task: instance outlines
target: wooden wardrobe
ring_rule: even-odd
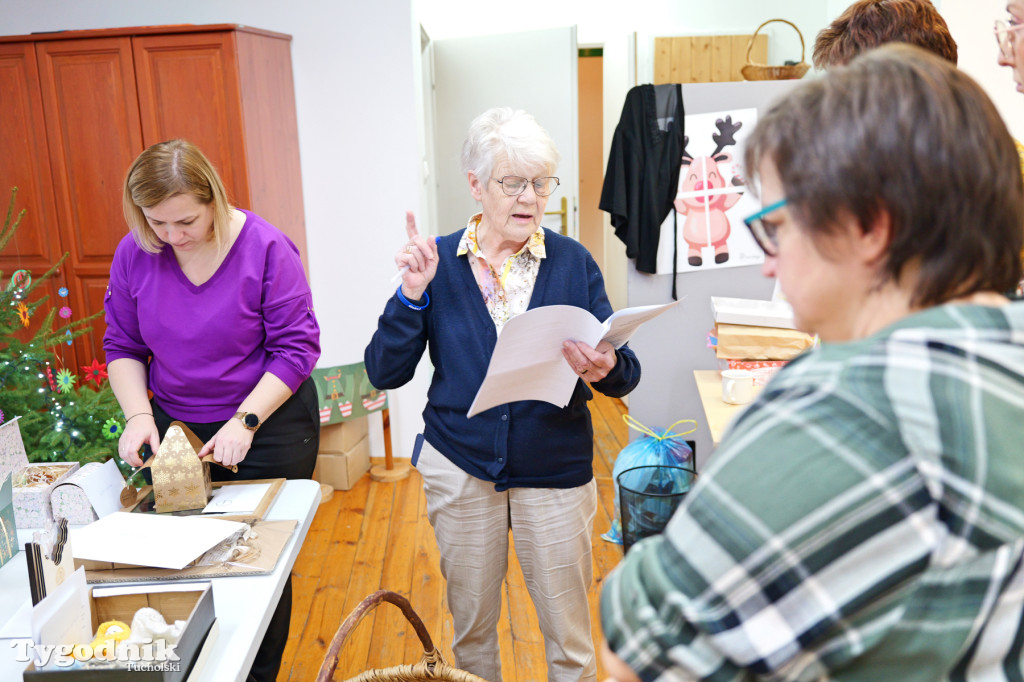
[[[180,136],[198,145],[219,171],[233,204],[257,212],[286,233],[297,244],[307,268],[303,201],[289,36],[239,25],[177,25],[80,31],[0,37],[0,206],[5,213],[11,186],[19,187],[16,208],[28,210],[15,239],[0,254],[5,288],[13,271],[26,268],[39,277],[65,252],[71,253],[49,286],[50,302],[40,308],[39,317],[51,306],[70,306],[74,320],[101,310],[114,249],[127,231],[121,205],[123,182],[128,166],[145,147]],[[103,361],[102,339],[105,326],[101,317],[92,323],[92,333],[56,350],[56,364],[77,373],[95,357]],[[59,287],[68,288],[68,298],[57,297]]]

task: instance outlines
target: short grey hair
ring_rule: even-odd
[[[485,180],[490,177],[496,160],[502,158],[515,168],[543,167],[548,175],[554,175],[560,158],[556,145],[547,132],[531,115],[522,110],[514,110],[509,107],[496,107],[486,111],[475,118],[471,124],[461,152],[462,172],[473,172],[478,179]]]

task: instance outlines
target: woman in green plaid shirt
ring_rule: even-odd
[[[606,670],[618,680],[813,680],[830,679],[874,681],[1021,680],[1024,659],[1024,304],[1003,297],[1020,280],[1024,192],[1015,146],[993,105],[977,84],[946,62],[909,45],[878,49],[799,86],[766,112],[747,144],[746,167],[760,182],[764,209],[747,222],[766,255],[764,275],[777,277],[801,329],[821,335],[822,346],[789,363],[732,425],[699,481],[662,535],[638,542],[607,582],[602,595]]]

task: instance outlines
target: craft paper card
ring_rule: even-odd
[[[757,123],[757,109],[751,108],[685,116],[686,144],[681,160],[681,168],[674,206],[676,215],[670,214],[662,225],[657,258],[657,274],[672,274],[673,243],[678,245],[676,271],[682,273],[763,263],[764,256],[743,223],[743,218],[761,209],[760,201],[748,191],[747,174],[742,167],[745,141]],[[672,241],[674,226],[676,242]]]
[[[115,512],[83,528],[71,530],[71,542],[75,558],[116,563],[163,568],[182,569],[206,551],[242,528],[243,524],[231,521],[188,516],[183,517]]]
[[[255,511],[271,484],[240,484],[236,485],[227,485],[214,490],[213,497],[208,505],[203,510],[203,514],[229,513],[236,514],[251,513]]]
[[[52,593],[48,595],[33,608],[31,618],[33,641],[38,644],[51,645],[73,643],[87,643],[92,641],[92,624],[89,595],[84,568],[79,568]],[[57,656],[51,656],[44,669],[56,669],[55,660]]]
[[[680,303],[676,301],[668,304],[630,308],[616,312],[602,324],[588,311],[579,307],[562,305],[545,306],[529,310],[513,318],[505,324],[495,346],[486,375],[468,412],[468,418],[495,406],[520,400],[541,400],[560,407],[567,406],[578,378],[560,351],[566,339],[581,341],[595,348],[601,340],[606,340],[617,348],[625,344],[641,324]]]
[[[102,518],[121,509],[120,496],[121,492],[125,487],[125,481],[118,469],[115,461],[110,459],[91,471],[88,475],[77,478],[75,482],[86,494],[98,517]]]
[[[13,502],[13,483],[11,473],[0,474],[0,566],[4,565],[19,551]]]

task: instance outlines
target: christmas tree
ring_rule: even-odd
[[[75,367],[64,368],[60,352],[61,344],[70,345],[75,338],[92,331],[87,324],[103,312],[53,328],[57,316],[69,320],[74,312],[66,305],[50,306],[48,294],[33,300],[33,293],[58,272],[66,254],[43,275],[34,277],[28,270],[15,270],[6,286],[4,273],[0,271],[0,417],[0,423],[18,416],[22,436],[30,462],[65,461],[103,461],[116,454],[116,442],[124,426],[120,409],[107,380],[106,366],[96,360],[81,369],[81,378]],[[7,215],[0,234],[0,254],[4,251],[26,212],[22,210],[12,222],[17,188],[13,188]],[[59,296],[67,297],[67,287],[60,287]],[[38,323],[34,331],[29,330],[34,320]]]

